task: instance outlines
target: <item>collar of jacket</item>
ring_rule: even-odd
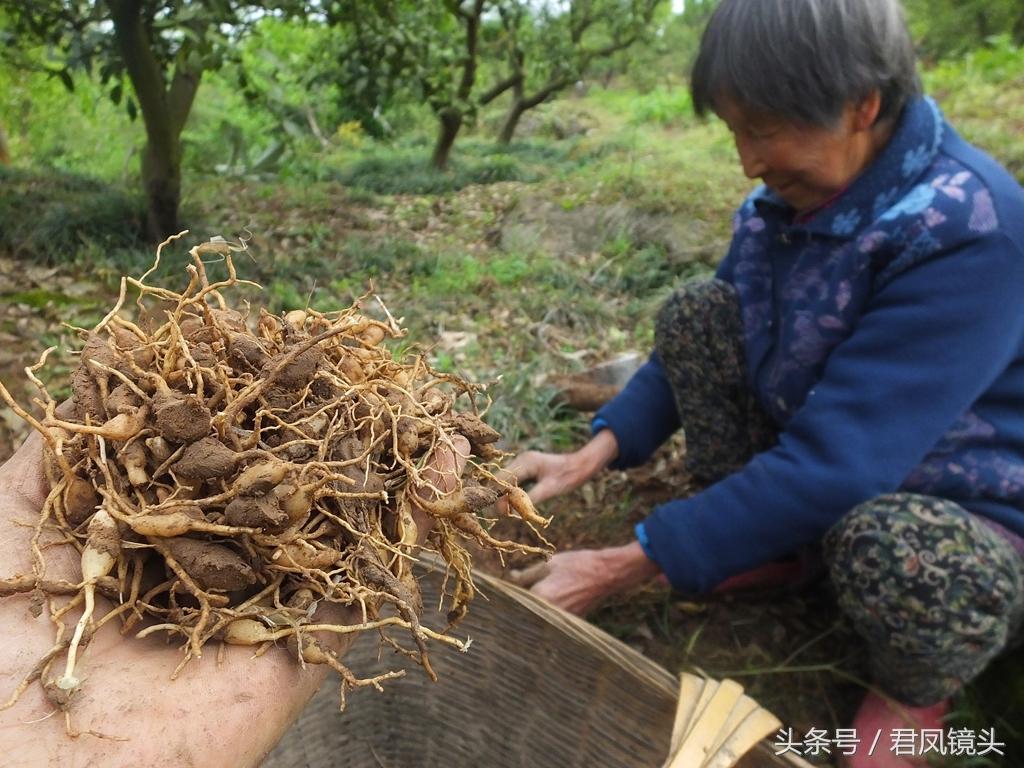
[[[910,191],[927,168],[933,163],[943,138],[945,121],[936,103],[930,97],[918,97],[907,104],[889,141],[872,163],[852,182],[842,194],[808,219],[788,225],[785,229],[850,240]],[[753,204],[762,215],[784,215],[785,220],[791,220],[793,209],[778,196],[763,185],[752,194]]]

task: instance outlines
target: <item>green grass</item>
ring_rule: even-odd
[[[656,117],[643,121],[635,120],[634,101],[649,98],[626,94],[611,96],[609,92],[600,92],[593,110],[607,132],[588,139],[608,141],[601,162],[583,167],[575,175],[570,205],[588,201],[608,201],[627,200],[640,210],[689,218],[710,224],[717,239],[726,241],[730,232],[731,213],[753,185],[740,171],[731,137],[722,123],[716,120],[698,120],[690,115],[677,124]],[[682,103],[690,103],[686,90],[680,87],[673,98]],[[662,102],[665,91],[657,90],[655,103]]]
[[[974,760],[966,759],[949,764],[964,768],[978,766],[1015,766],[1024,765],[1024,648],[1019,648],[1015,651],[1005,655],[994,662],[979,679],[956,698],[949,727],[967,728],[976,733],[985,730],[995,729],[996,740],[1006,743],[1004,758],[996,755],[978,757]]]
[[[41,288],[9,292],[0,292],[0,300],[12,303],[23,304],[38,309],[53,305],[60,307],[80,305],[92,306],[96,303],[93,299],[76,296],[70,296],[65,293]]]
[[[97,179],[66,172],[38,172],[0,167],[0,246],[0,250],[42,262],[55,263],[73,260],[79,253],[90,248],[113,250],[136,247],[143,241],[144,206],[139,198]]]
[[[500,145],[494,142],[464,138],[457,143],[447,169],[439,171],[429,165],[431,148],[426,141],[396,144],[374,143],[367,146],[347,162],[342,154],[335,170],[329,172],[329,176],[355,189],[382,195],[432,195],[450,193],[471,185],[512,181],[519,182],[536,182],[556,172],[578,167],[592,160],[590,156],[573,152],[574,145],[532,141]]]
[[[431,167],[422,149],[392,151],[378,150],[375,154],[356,161],[336,174],[337,179],[347,185],[378,194],[439,194],[455,191],[472,184],[484,184],[505,181],[535,181],[536,177],[526,171],[509,156],[496,155],[485,161],[468,162],[460,157],[452,158],[446,171],[439,171]]]
[[[943,62],[924,74],[925,87],[937,100],[954,126],[965,138],[993,155],[1024,184],[1024,48],[1014,48],[1006,37],[994,39],[989,47],[972,52],[962,59]]]
[[[605,123],[608,114],[618,115],[618,123],[637,125],[684,128],[693,125],[696,121],[688,83],[684,80],[675,78],[669,83],[661,83],[648,90],[641,92],[631,88],[593,88],[583,103],[597,118],[599,123]]]

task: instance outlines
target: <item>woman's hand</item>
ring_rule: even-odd
[[[66,731],[64,714],[47,699],[38,681],[31,682],[14,705],[0,712],[0,753],[5,766],[121,766],[136,765],[255,766],[276,743],[329,672],[324,665],[307,664],[304,670],[282,646],[255,660],[251,647],[207,645],[202,658],[192,660],[173,681],[170,676],[183,657],[179,645],[154,636],[142,639],[121,636],[116,620],[103,625],[79,655],[82,684],[68,704],[70,726],[82,734],[73,739]],[[42,471],[42,442],[35,433],[0,470],[0,578],[32,574],[31,537],[48,489]],[[55,630],[47,608],[34,603],[30,593],[0,598],[0,704],[8,700],[19,684],[54,644]],[[79,558],[72,548],[44,541],[48,579],[77,582],[80,578]],[[348,609],[331,606],[330,622],[354,622],[358,617]],[[62,653],[55,657],[46,679],[59,677],[66,658]],[[113,606],[99,597],[95,616],[102,616]],[[81,611],[71,611],[64,620],[71,631]],[[347,637],[336,647],[340,654]]]
[[[535,484],[528,492],[535,505],[557,496],[573,491],[606,467],[618,454],[618,444],[611,430],[604,429],[580,450],[566,454],[560,454],[529,451],[517,456],[505,470],[512,475],[520,486],[534,480]]]
[[[420,481],[415,494],[428,501],[452,492],[459,487],[459,482],[471,452],[470,442],[460,434],[455,434],[450,445],[442,444],[437,447],[420,476]],[[414,502],[412,511],[417,527],[419,544],[422,544],[433,523],[433,519]]]
[[[303,669],[284,647],[273,648],[257,659],[251,647],[206,645],[202,659],[193,659],[173,681],[171,676],[182,657],[179,645],[154,636],[143,639],[121,636],[116,620],[103,625],[78,656],[82,687],[73,695],[68,709],[71,727],[83,734],[73,739],[66,731],[64,715],[47,698],[37,680],[28,685],[14,706],[0,711],[0,761],[6,766],[125,766],[132,765],[255,766],[278,741],[328,674],[326,665],[307,664]],[[34,433],[0,471],[0,579],[32,574],[31,538],[48,490],[42,469],[42,440]],[[0,598],[0,706],[54,644],[55,628],[45,604],[40,612],[29,593]],[[469,453],[469,443],[459,435],[450,446],[439,447],[421,477],[432,492],[453,490]],[[77,583],[81,577],[79,558],[72,548],[44,540],[48,579]],[[326,623],[353,623],[359,620],[356,610],[332,605],[317,610]],[[342,654],[352,636],[321,636],[317,638]],[[46,679],[59,677],[66,657],[58,653]],[[113,606],[98,597],[95,617],[102,616]],[[81,612],[74,610],[64,618],[70,632]],[[424,520],[419,534],[425,535],[428,525]]]
[[[638,542],[619,547],[570,551],[556,554],[549,561],[525,570],[511,579],[522,586],[529,587],[534,594],[563,609],[581,616],[588,613],[607,597],[639,586],[659,573],[658,565],[649,560]]]
[[[548,561],[510,575],[510,580],[530,589],[533,593],[559,607],[579,615],[585,615],[606,597],[639,585],[660,573],[657,565],[648,559],[637,541],[628,545],[606,549],[573,551],[556,554]],[[574,490],[609,465],[618,456],[618,443],[611,429],[603,429],[580,450],[567,454],[558,454],[529,451],[518,456],[506,470],[521,485],[530,481],[536,481],[528,493],[535,504]]]

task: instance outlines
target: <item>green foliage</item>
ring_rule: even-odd
[[[204,81],[189,121],[182,135],[184,172],[198,176],[268,177],[285,173],[298,154],[304,157],[314,153],[315,149],[308,136],[297,139],[285,133],[272,110],[254,107],[234,83],[238,71],[231,65],[224,72],[210,73]]]
[[[91,178],[63,172],[36,173],[0,167],[0,250],[41,261],[53,263],[68,261],[85,246],[113,250],[137,246],[142,240],[145,208],[142,201]]]
[[[983,45],[994,36],[1004,33],[1018,45],[1024,44],[1024,5],[1018,0],[904,0],[910,28],[922,54],[928,59],[935,60],[957,56]]]
[[[464,116],[472,115],[473,107],[469,100],[477,64],[476,46],[467,45],[469,30],[479,30],[484,8],[493,6],[492,0],[479,0],[461,5],[441,0],[414,2],[407,0],[357,0],[353,2],[327,4],[325,23],[337,32],[325,43],[328,55],[315,63],[309,73],[313,81],[338,83],[342,97],[338,107],[348,119],[358,119],[369,136],[383,137],[393,131],[385,116],[397,98],[425,103],[435,114],[446,108],[455,108]],[[474,56],[466,57],[467,46],[474,51]]]
[[[554,269],[552,261],[538,254],[497,253],[484,260],[459,250],[429,250],[405,238],[388,238],[352,237],[342,244],[332,269],[345,275],[330,282],[332,293],[354,297],[364,293],[369,285],[396,284],[407,286],[415,300],[426,302],[466,304],[473,300],[467,293],[486,294],[494,290],[512,287],[527,282],[550,279]]]
[[[338,175],[339,180],[348,185],[380,194],[442,194],[460,189],[471,184],[483,184],[501,181],[531,181],[536,179],[525,175],[511,157],[497,156],[487,161],[467,163],[457,158],[452,160],[443,172],[432,167],[420,151],[383,152],[360,160]]]
[[[339,257],[339,266],[346,275],[345,285],[350,288],[354,286],[353,294],[359,294],[370,281],[393,278],[409,280],[433,274],[436,270],[436,260],[432,258],[415,242],[400,238],[374,239],[363,237],[354,237],[346,240],[342,245]],[[335,282],[335,288],[341,287],[341,283]]]
[[[11,39],[21,44],[13,57],[22,68],[29,66],[21,52],[45,45],[52,60],[43,68],[60,78],[70,91],[74,86],[73,72],[96,73],[97,81],[115,105],[123,104],[132,121],[141,111],[146,134],[141,173],[147,204],[147,231],[153,239],[162,239],[180,229],[178,210],[181,192],[181,134],[187,122],[203,73],[219,69],[253,21],[269,10],[297,14],[308,9],[300,0],[277,0],[252,4],[226,0],[212,3],[195,0],[160,0],[151,3],[134,0],[108,0],[101,2],[50,0],[28,3],[0,0],[0,10],[15,33]]]
[[[547,104],[544,113],[557,116],[579,108],[590,116],[588,135],[564,141],[538,140],[499,147],[472,135],[458,144],[449,172],[437,173],[427,163],[434,117],[419,88],[332,57],[353,43],[348,26],[331,29],[266,16],[258,25],[260,37],[237,45],[238,61],[204,77],[191,120],[184,131],[185,169],[196,183],[186,201],[217,226],[193,230],[208,235],[230,221],[244,227],[259,213],[277,232],[255,231],[263,240],[243,271],[267,287],[259,301],[276,310],[305,306],[338,308],[372,288],[386,300],[437,368],[494,382],[489,418],[514,448],[573,449],[586,438],[586,419],[553,406],[545,375],[570,371],[627,348],[650,348],[654,308],[675,281],[703,272],[727,247],[731,212],[753,184],[739,170],[730,136],[718,120],[697,121],[679,77],[699,32],[697,24],[662,15],[663,35],[620,60],[605,60],[613,74],[629,66],[634,87],[590,88],[587,96]],[[140,123],[130,124],[109,98],[109,86],[76,71],[69,95],[57,74],[48,74],[45,50],[28,53],[39,71],[24,74],[0,63],[0,114],[19,167],[0,171],[0,252],[45,262],[66,263],[114,286],[121,273],[139,274],[152,262],[152,247],[140,244],[143,203],[122,189],[144,138]],[[1024,53],[1007,33],[962,56],[949,55],[923,73],[927,91],[937,97],[955,127],[1024,178]],[[514,200],[535,200],[583,223],[594,209],[622,204],[634,219],[645,213],[689,227],[693,238],[675,250],[613,225],[580,254],[544,243],[544,221],[526,219],[527,236],[490,248],[483,240],[514,207]],[[976,729],[994,727],[1016,750],[1006,764],[1024,764],[1020,751],[1020,653],[1002,660],[958,701],[956,724]],[[37,307],[85,310],[79,300],[46,287],[12,290],[3,299]],[[492,23],[482,33],[481,83],[490,84],[502,73],[500,30]],[[627,507],[610,505],[591,516],[602,541],[626,531]],[[372,139],[365,122],[367,110],[390,124],[397,135],[389,145]],[[181,262],[166,261],[156,279],[181,284]],[[445,331],[474,336],[463,345],[441,343]],[[437,81],[453,86],[454,58]],[[479,190],[466,187],[508,180],[520,184]],[[687,15],[714,5],[688,0]],[[322,142],[308,123],[309,108],[326,142]],[[352,68],[333,80],[331,64]]]
[[[277,119],[289,134],[301,136],[309,134],[309,115],[311,110],[328,135],[351,114],[343,108],[342,87],[338,81],[326,75],[325,68],[334,65],[336,51],[344,34],[339,28],[310,23],[305,19],[266,17],[259,21],[252,34],[243,41],[234,73],[245,97],[252,102],[256,102]]]
[[[958,57],[947,58],[935,65],[927,68],[924,74],[924,81],[930,91],[953,91],[964,87],[969,83],[977,83],[1021,85],[1024,80],[1024,46],[1016,45],[1008,33],[988,38],[985,44]]]
[[[627,123],[637,125],[682,126],[694,118],[692,102],[688,86],[685,82],[679,81],[667,84],[660,84],[648,90],[639,92],[629,88],[613,88],[595,89],[588,94],[587,102]]]
[[[494,400],[487,414],[487,421],[501,433],[504,440],[514,446],[534,445],[541,449],[565,451],[579,446],[589,431],[585,422],[575,413],[555,404],[557,389],[545,384],[537,385],[537,379],[543,376],[542,364],[536,359],[531,362],[501,360],[502,372],[491,392]]]
[[[440,0],[417,2],[406,0],[357,0],[353,2],[329,4],[326,23],[341,33],[332,39],[330,53],[335,62],[318,69],[318,78],[339,83],[344,94],[344,107],[353,118],[359,120],[370,135],[380,137],[391,133],[391,124],[381,116],[388,112],[397,97],[426,102],[435,112],[445,105],[455,104],[461,97],[456,95],[464,53],[463,14],[473,14],[478,22],[480,14],[474,4],[458,5]],[[492,5],[481,0],[480,5]]]
[[[134,153],[143,140],[142,127],[124,120],[120,110],[108,100],[100,84],[82,72],[72,75],[74,90],[70,93],[59,78],[45,71],[46,52],[42,48],[22,51],[21,63],[32,68],[26,72],[0,56],[0,122],[7,131],[13,162],[103,178],[109,180],[130,178],[138,175]]]
[[[594,160],[594,155],[578,151],[573,143],[520,142],[502,146],[476,141],[467,141],[460,145],[461,151],[453,157],[445,171],[439,171],[430,166],[424,146],[391,146],[380,144],[368,148],[353,161],[330,175],[347,185],[379,194],[445,194],[473,184],[489,184],[507,181],[534,182],[554,172],[580,167]]]
[[[185,167],[196,173],[245,177],[268,176],[285,171],[296,158],[316,154],[319,148],[311,126],[330,134],[337,124],[338,87],[334,84],[313,82],[314,62],[324,55],[328,47],[325,42],[333,33],[331,29],[286,18],[267,16],[260,20],[235,49],[233,58],[221,70],[205,74],[201,94],[183,136]]]
[[[42,309],[48,306],[53,305],[62,307],[72,305],[92,305],[94,301],[81,297],[68,295],[62,292],[38,288],[2,294],[3,300],[7,302],[26,305],[36,309]]]
[[[957,59],[949,59],[923,72],[925,90],[935,97],[956,129],[968,140],[992,154],[1024,183],[1024,131],[1019,130],[1024,121],[1024,47],[1016,47],[1006,35],[992,40],[989,45],[971,52]]]
[[[653,89],[635,97],[630,108],[632,122],[637,123],[655,124],[666,126],[684,122],[694,117],[692,100],[688,88],[684,86],[671,87],[660,85]]]
[[[631,118],[635,95],[628,92],[597,91],[591,103],[600,120],[622,125],[616,141],[608,146],[602,161],[583,168],[577,176],[582,188],[591,189],[591,198],[606,202],[628,199],[635,206],[651,213],[677,213],[710,224],[723,247],[730,233],[731,213],[751,188],[752,182],[744,177],[738,164],[731,135],[721,122],[715,119],[682,123],[678,132],[666,137],[665,129],[657,123],[640,123]]]
[[[966,728],[977,734],[984,730],[995,730],[996,740],[1005,743],[1004,756],[993,754],[983,757],[950,760],[947,768],[990,768],[1024,765],[1024,648],[1018,648],[995,660],[985,672],[970,686],[955,698],[951,721],[947,727]]]
[[[607,63],[608,75],[625,73],[629,83],[641,93],[646,93],[659,86],[672,87],[687,73],[698,48],[700,38],[707,20],[718,0],[687,0],[682,13],[672,13],[666,5],[657,18],[657,26],[645,45],[634,46]]]
[[[294,282],[283,279],[269,283],[265,294],[267,300],[266,305],[269,312],[278,313],[304,308],[309,304],[307,297],[298,291]]]
[[[299,2],[286,1],[246,3],[181,0],[141,3],[119,0],[105,2],[41,0],[31,3],[0,0],[0,7],[21,46],[41,44],[49,46],[51,57],[47,69],[62,79],[69,91],[74,89],[73,71],[95,72],[113,104],[122,104],[133,120],[139,103],[128,96],[126,80],[137,78],[138,61],[131,65],[124,55],[129,38],[136,33],[144,35],[147,50],[143,67],[153,65],[168,85],[176,74],[218,70],[232,53],[239,37],[245,33],[252,22],[271,9],[288,13],[302,13],[306,8]]]
[[[653,293],[660,294],[684,276],[691,276],[693,267],[684,268],[669,257],[664,248],[653,244],[637,244],[620,235],[607,243],[602,254],[605,258],[602,271],[592,280],[594,285],[603,288],[610,293],[641,297],[648,296]]]
[[[650,38],[653,31],[652,20],[661,0],[591,0],[576,2],[572,0],[563,4],[534,4],[527,2],[510,2],[498,5],[504,35],[498,40],[507,64],[493,87],[479,98],[487,103],[504,89],[512,89],[512,102],[498,138],[503,142],[511,141],[518,121],[525,111],[535,108],[571,85],[581,82],[610,57]]]
[[[299,18],[263,16],[237,48],[236,57],[221,70],[208,76],[204,89],[215,91],[215,97],[199,101],[189,140],[195,148],[189,163],[196,169],[240,176],[265,175],[288,171],[296,162],[316,165],[308,160],[321,154],[337,136],[338,130],[358,116],[359,106],[336,73],[340,51],[346,38],[345,30]],[[230,151],[217,155],[215,149]]]

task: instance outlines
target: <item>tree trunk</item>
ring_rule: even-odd
[[[524,113],[536,107],[544,102],[554,94],[568,86],[572,80],[566,79],[551,81],[531,96],[525,96],[521,83],[515,88],[513,102],[499,136],[498,143],[506,145],[510,143],[514,135],[519,120]]]
[[[988,18],[984,10],[978,9],[975,14],[975,18],[979,44],[983,44],[988,39],[990,35]]]
[[[10,165],[10,157],[6,133],[5,132],[2,125],[0,128],[0,165]]]
[[[498,144],[509,145],[513,138],[519,121],[521,117],[527,109],[524,100],[515,100],[508,113],[503,124],[498,140]]]
[[[438,137],[431,161],[432,166],[438,170],[446,170],[452,148],[462,123],[462,114],[456,107],[447,107],[439,112],[440,124]]]
[[[143,182],[147,206],[147,234],[157,242],[181,230],[178,216],[181,186],[181,151],[179,138],[174,136],[173,147],[164,146],[160,151],[154,151],[152,141],[148,141],[143,150],[141,161]]]
[[[466,52],[461,64],[462,74],[458,88],[454,95],[442,101],[431,101],[440,122],[438,137],[431,161],[432,166],[438,170],[445,170],[448,164],[452,148],[464,118],[463,109],[457,105],[466,103],[470,97],[475,81],[478,51],[478,38],[485,0],[473,0],[472,6],[467,8],[457,3],[445,3],[453,14],[465,24],[465,40]]]
[[[180,56],[169,85],[165,85],[161,63],[157,60],[141,15],[142,0],[110,0],[115,38],[140,107],[148,141],[142,153],[142,174],[147,204],[148,235],[157,242],[180,231],[178,216],[181,181],[181,148],[180,137],[186,123],[203,72],[190,70],[186,64],[187,56]]]

